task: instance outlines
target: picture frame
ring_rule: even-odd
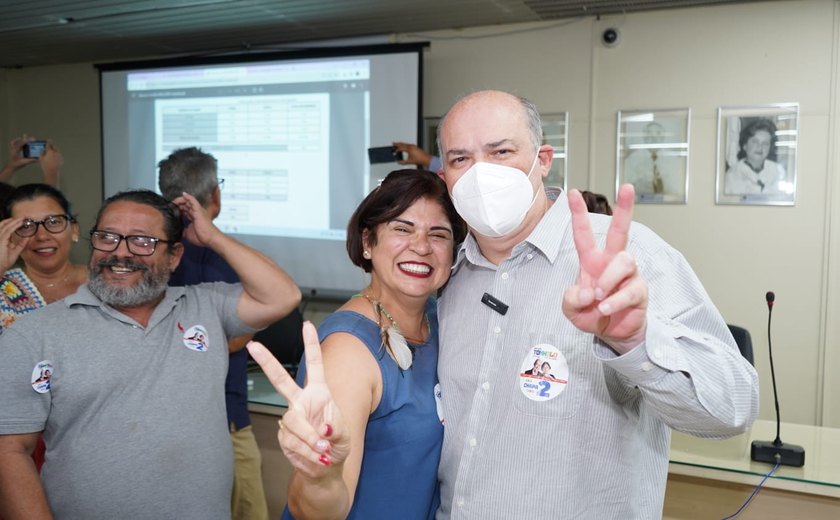
[[[428,117],[423,119],[423,135],[419,146],[428,153],[434,156],[440,157],[437,140],[437,131],[441,118],[439,117]]]
[[[799,118],[799,103],[780,103],[775,104],[735,107],[718,107],[718,131],[715,204],[764,205],[794,206],[796,197]]]
[[[561,187],[564,192],[567,190],[567,169],[569,116],[568,112],[560,112],[562,113],[545,114],[541,115],[543,135],[543,143],[552,145],[554,149],[552,165],[544,182],[545,186]]]
[[[691,108],[677,108],[675,109],[635,110],[617,111],[616,173],[616,200],[621,185],[627,183],[634,184],[636,204],[686,204],[689,182],[689,145]]]

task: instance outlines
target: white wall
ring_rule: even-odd
[[[773,325],[773,342],[783,419],[793,422],[840,426],[840,383],[832,374],[840,372],[840,325],[828,319],[840,311],[840,266],[833,266],[840,251],[840,212],[830,212],[831,202],[840,202],[840,186],[830,174],[840,166],[833,150],[838,126],[838,3],[833,0],[803,0],[649,12],[624,16],[430,33],[431,47],[425,55],[425,116],[440,116],[459,95],[483,88],[501,88],[535,100],[543,113],[570,112],[569,187],[588,188],[614,197],[616,110],[691,108],[690,183],[687,205],[637,205],[636,217],[684,252],[727,321],[750,329],[761,381],[761,417],[773,418],[767,347],[765,292],[772,289],[777,295]],[[23,131],[57,139],[68,163],[62,186],[84,216],[92,216],[101,198],[98,84],[95,70],[88,64],[3,71],[0,76],[0,138],[7,140]],[[801,104],[796,206],[717,206],[714,200],[717,107],[794,102]],[[617,25],[623,37],[619,46],[608,49],[598,43],[602,29]]]
[[[823,400],[823,357],[838,367],[836,342],[840,339],[840,330],[834,331],[834,342],[826,350],[823,313],[832,290],[824,291],[828,277],[829,183],[830,130],[837,88],[834,42],[837,30],[835,1],[814,0],[661,11],[600,19],[583,19],[561,27],[544,24],[434,33],[446,38],[456,35],[472,39],[433,40],[427,58],[426,115],[440,116],[457,95],[485,88],[503,88],[529,97],[545,112],[570,112],[569,187],[588,188],[614,198],[615,172],[616,111],[635,109],[691,108],[690,181],[687,205],[637,205],[636,219],[654,229],[685,254],[727,321],[747,328],[752,332],[761,384],[761,417],[774,417],[767,350],[767,316],[764,295],[770,289],[777,295],[773,325],[773,344],[783,419],[790,422],[840,424],[836,401]],[[748,206],[721,206],[714,204],[718,107],[796,102],[801,106],[796,207]],[[608,26],[619,27],[622,37],[619,46],[609,49],[600,44],[600,33]],[[530,28],[535,30],[484,38],[476,36]]]

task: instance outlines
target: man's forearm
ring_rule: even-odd
[[[47,502],[45,492],[31,456],[23,452],[12,452],[10,453],[0,453],[0,516],[8,520],[27,519],[49,520],[53,518]]]
[[[260,252],[224,234],[220,234],[210,247],[226,260],[239,277],[242,284],[245,295],[250,301],[246,302],[249,312],[241,315],[247,324],[261,327],[267,325],[288,314],[300,303],[301,295],[300,290],[292,278],[276,263]]]

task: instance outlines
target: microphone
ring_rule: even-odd
[[[767,291],[766,296],[766,301],[768,308],[768,349],[770,364],[776,416],[776,438],[772,441],[753,441],[751,445],[751,459],[755,461],[800,467],[804,465],[805,459],[805,451],[801,446],[783,443],[780,436],[780,416],[779,405],[772,352],[771,333],[771,322],[773,306],[775,301],[775,295],[774,291]]]
[[[506,314],[509,308],[509,306],[499,300],[488,293],[484,293],[480,301],[498,313],[502,315]]]

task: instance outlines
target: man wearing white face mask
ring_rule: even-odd
[[[631,184],[621,188],[613,217],[588,213],[580,193],[574,190],[566,196],[557,189],[542,186],[553,159],[550,145],[541,145],[541,124],[535,106],[526,100],[502,92],[482,91],[465,97],[453,106],[438,128],[444,178],[457,209],[472,230],[458,254],[450,282],[439,301],[441,351],[438,368],[445,433],[440,467],[441,503],[437,518],[661,518],[667,470],[671,427],[703,437],[724,437],[743,432],[758,415],[758,385],[754,369],[740,354],[724,322],[683,257],[643,225],[631,224],[634,195]],[[551,365],[551,379],[527,372],[537,361]],[[478,368],[468,374],[459,369],[467,363]],[[544,454],[535,461],[534,449]]]
[[[517,174],[518,170],[511,176],[512,167],[483,161],[474,163],[452,188],[452,198],[455,206],[459,213],[477,233],[489,237],[502,237],[518,228],[537,198],[531,183],[532,174],[538,162],[540,149],[537,148],[533,162],[525,177]]]

